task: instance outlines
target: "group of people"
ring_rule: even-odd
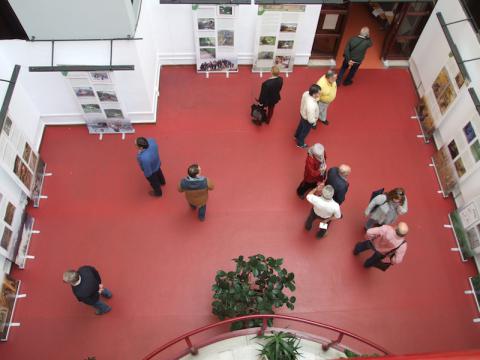
[[[407,201],[404,189],[396,188],[386,193],[381,190],[374,193],[365,211],[365,240],[356,244],[353,251],[354,255],[370,249],[374,253],[363,263],[366,268],[374,266],[385,270],[391,265],[401,263],[407,247],[405,237],[409,231],[406,223],[400,222],[394,226],[398,216],[408,212]],[[328,168],[325,147],[321,144],[317,143],[308,148],[305,164],[304,176],[296,190],[298,197],[307,200],[312,206],[304,226],[308,232],[312,229],[314,221],[319,220],[319,229],[316,234],[317,239],[326,236],[329,225],[334,221],[342,218],[341,206],[344,201],[349,188],[348,178],[351,172],[350,166],[346,164]],[[315,129],[319,120],[324,125],[331,124],[327,118],[327,109],[334,100],[346,70],[350,69],[342,85],[351,85],[355,74],[372,42],[369,37],[369,31],[366,27],[361,29],[360,34],[350,39],[344,51],[344,60],[338,75],[332,70],[328,71],[302,95],[300,110],[301,117],[294,136],[298,148],[307,148],[305,139],[312,128]],[[94,307],[97,316],[110,312],[112,308],[103,301],[102,297],[108,299],[112,297],[112,292],[105,287],[97,270],[91,266],[83,266],[76,270],[67,270],[63,275],[64,282],[71,285],[73,293],[79,301]],[[214,189],[213,181],[201,174],[201,167],[197,164],[191,164],[187,170],[187,176],[181,179],[177,189],[185,194],[188,205],[194,210],[198,210],[198,220],[205,221],[208,192]],[[137,159],[141,170],[152,188],[151,196],[162,197],[162,187],[166,182],[161,166],[157,143],[153,138],[138,137],[135,143],[138,150]],[[272,77],[263,82],[258,102],[266,108],[266,124],[270,123],[273,116],[275,106],[281,99],[280,94],[283,84],[279,68],[275,65],[272,69]],[[227,60],[202,64],[204,71],[220,68],[231,68],[234,64]]]
[[[236,68],[236,64],[230,60],[224,59],[219,59],[215,60],[204,62],[200,64],[200,71],[212,71],[231,70],[235,70]]]

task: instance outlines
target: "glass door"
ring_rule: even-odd
[[[382,58],[385,60],[408,60],[414,48],[433,9],[433,3],[430,1],[422,2],[398,3],[397,9],[391,25],[388,30],[382,49]]]
[[[344,30],[347,19],[350,4],[323,4],[321,10],[320,16],[315,35],[311,58],[314,59],[327,59],[336,58],[337,53]]]

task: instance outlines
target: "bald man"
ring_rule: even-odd
[[[328,170],[327,175],[326,185],[331,185],[335,190],[333,199],[340,205],[344,202],[346,194],[348,190],[349,184],[347,179],[351,172],[350,165],[342,164],[338,167],[333,167]]]
[[[364,267],[368,268],[376,265],[380,262],[384,263],[386,268],[392,265],[398,264],[402,262],[407,249],[407,243],[405,237],[408,233],[408,225],[404,222],[400,222],[395,228],[389,225],[368,229],[365,236],[366,241],[357,243],[353,251],[354,255],[358,255],[359,253],[370,249],[374,251],[373,255],[364,262]]]

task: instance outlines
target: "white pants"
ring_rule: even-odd
[[[327,109],[329,105],[329,103],[325,103],[320,101],[318,101],[319,113],[319,119],[323,122],[325,122],[327,119]]]

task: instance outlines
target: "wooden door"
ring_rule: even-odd
[[[338,50],[344,31],[348,15],[350,4],[323,4],[321,10],[320,16],[315,35],[311,58],[314,59],[325,59],[336,58]]]

